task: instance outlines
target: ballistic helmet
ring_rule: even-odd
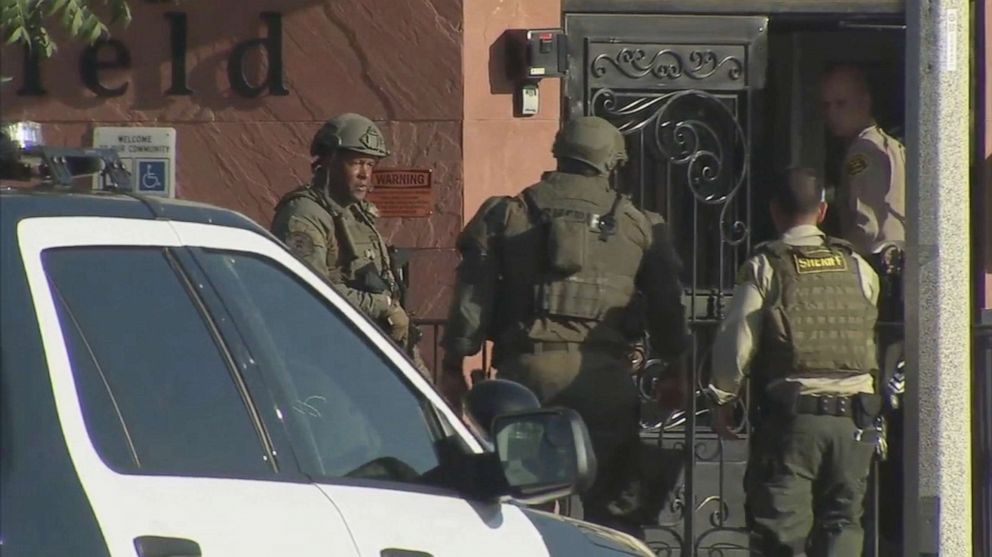
[[[557,133],[552,151],[556,159],[568,159],[582,162],[599,171],[600,175],[607,175],[628,160],[624,139],[618,129],[602,118],[591,116],[583,116],[568,121]]]
[[[463,400],[464,412],[474,420],[479,428],[487,435],[491,434],[490,429],[495,418],[502,415],[520,411],[540,409],[541,405],[535,394],[527,388],[519,383],[503,379],[492,379],[478,382],[466,394]]]
[[[385,157],[390,154],[381,131],[369,118],[353,113],[345,113],[330,119],[315,134],[311,143],[310,151],[311,157],[319,157],[331,154],[338,149],[350,150],[355,152],[380,158]]]

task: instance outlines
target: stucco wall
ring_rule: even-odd
[[[560,82],[556,79],[544,79],[540,85],[540,109],[538,114],[528,117],[514,117],[512,87],[504,69],[503,42],[499,39],[507,29],[520,28],[561,27],[561,5],[559,0],[469,0],[464,5],[465,40],[463,61],[465,78],[463,140],[465,189],[464,194],[464,208],[466,219],[470,218],[483,201],[493,195],[514,194],[539,179],[541,171],[552,168],[551,143],[559,125],[560,109]]]
[[[394,154],[382,167],[433,168],[436,208],[430,219],[386,219],[382,228],[396,245],[419,248],[411,272],[416,284],[412,295],[414,310],[423,317],[444,315],[448,289],[431,276],[448,280],[445,270],[454,263],[453,241],[462,223],[462,0],[231,0],[224,2],[181,2],[156,5],[132,1],[134,19],[128,30],[112,29],[113,37],[124,42],[132,59],[130,70],[102,70],[101,78],[108,87],[130,82],[124,96],[101,99],[84,86],[78,66],[82,47],[64,42],[55,57],[42,63],[43,82],[48,94],[42,97],[17,96],[23,82],[21,47],[2,47],[2,74],[16,78],[1,91],[3,120],[31,119],[42,123],[49,144],[90,145],[94,125],[172,126],[177,129],[177,196],[236,209],[267,226],[278,196],[309,178],[308,141],[321,122],[338,112],[360,112],[381,123]],[[243,41],[267,35],[260,13],[270,11],[282,14],[284,79],[289,95],[242,98],[229,86],[227,62],[233,48]],[[164,95],[171,82],[169,11],[187,13],[188,37],[187,74],[192,96]],[[261,79],[267,66],[261,56],[249,56],[245,66],[250,80]]]

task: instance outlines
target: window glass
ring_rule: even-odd
[[[59,299],[61,325],[64,331],[87,427],[103,460],[118,470],[190,475],[258,477],[273,473],[232,371],[193,299],[163,249],[89,247],[48,250],[43,254],[44,266]]]
[[[281,410],[307,473],[324,477],[355,477],[416,482],[439,465],[427,402],[400,377],[400,373],[352,324],[322,297],[277,263],[243,253],[201,252],[201,260],[214,285],[244,331],[248,331],[252,353],[264,370],[281,402]]]

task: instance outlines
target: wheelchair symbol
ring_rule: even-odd
[[[159,178],[157,174],[149,172],[142,175],[142,188],[145,189],[154,190],[161,189],[162,185]]]
[[[138,167],[139,183],[139,191],[154,191],[163,192],[166,190],[165,179],[165,162],[161,161],[139,161]]]

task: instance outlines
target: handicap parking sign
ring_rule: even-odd
[[[138,191],[164,193],[167,191],[167,169],[165,160],[137,160],[137,175],[133,177],[137,183]]]

